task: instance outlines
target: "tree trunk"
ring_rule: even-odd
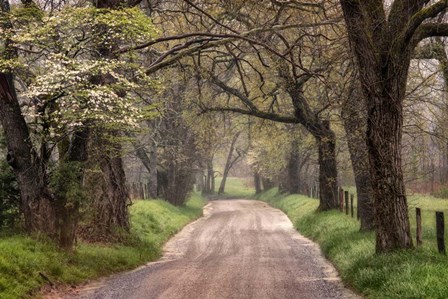
[[[10,74],[0,73],[0,116],[8,149],[7,160],[13,169],[19,186],[21,197],[21,209],[24,215],[25,225],[26,230],[30,233],[35,232],[43,233],[53,238],[57,236],[56,227],[56,220],[55,213],[52,203],[53,199],[47,188],[47,179],[46,174],[41,172],[43,169],[38,156],[32,144],[28,128],[21,111],[13,83],[13,76]]]
[[[330,130],[329,121],[323,121],[323,127],[325,128],[317,139],[318,147],[319,177],[320,200],[319,211],[325,211],[338,208],[339,206],[337,192],[337,180],[336,145],[336,141],[334,132]]]
[[[121,157],[112,155],[102,157],[100,164],[100,168],[102,172],[103,179],[102,186],[102,195],[94,201],[96,220],[100,225],[104,227],[106,232],[111,232],[114,227],[118,227],[127,230],[130,228],[128,208],[129,202],[129,196],[126,184],[126,180]],[[115,145],[115,150],[120,150],[120,146]]]
[[[215,183],[213,163],[213,158],[209,158],[206,163],[207,167],[205,182],[205,186],[204,186],[202,194],[205,195],[213,194],[214,192],[215,187]]]
[[[407,27],[414,25],[410,20],[419,14],[424,16],[421,10],[428,1],[415,1],[411,4],[401,5],[393,5],[394,12],[387,17],[382,1],[375,2],[359,1],[355,3],[352,1],[340,0],[343,10],[350,42],[357,61],[362,89],[366,100],[368,113],[367,132],[367,141],[370,169],[370,175],[374,198],[374,208],[376,231],[376,249],[378,253],[413,247],[411,238],[406,194],[402,171],[401,150],[403,119],[403,101],[405,97],[408,73],[413,49],[417,43],[412,35],[418,27]],[[402,37],[402,32],[408,32],[406,38]]]
[[[99,236],[111,233],[116,228],[120,228],[127,231],[130,227],[129,219],[128,206],[130,202],[129,191],[126,184],[126,180],[121,155],[121,144],[105,139],[103,130],[100,130],[95,137],[92,138],[93,148],[96,153],[91,155],[90,160],[93,168],[99,167],[99,171],[93,172],[88,177],[88,188],[93,199],[92,208],[93,217],[91,225],[94,225],[93,230]],[[118,136],[119,132],[112,132],[114,136]]]
[[[367,139],[370,163],[371,167],[370,172],[375,201],[374,210],[377,236],[376,239],[376,248],[378,252],[390,251],[399,248],[408,248],[412,247],[412,242],[408,214],[408,209],[402,170],[401,151],[401,144],[403,117],[401,105],[391,105],[392,100],[388,96],[379,98],[372,99],[369,108],[368,139]]]
[[[157,176],[158,156],[157,145],[155,141],[151,138],[150,143],[150,154],[149,161],[150,159],[149,180],[149,193],[151,198],[157,198],[157,194],[158,184]]]
[[[275,186],[274,182],[270,179],[269,178],[261,177],[261,179],[263,187],[263,191],[266,191],[274,187]]]
[[[226,181],[228,176],[229,172],[233,165],[239,157],[234,158],[233,155],[236,143],[240,134],[240,132],[238,132],[233,138],[231,144],[227,158],[225,167],[223,172],[223,176],[220,185],[218,192],[218,194],[222,194],[224,193]]]
[[[358,200],[358,210],[361,224],[360,231],[369,231],[374,229],[373,196],[373,191],[371,186],[369,168],[369,158],[367,146],[365,138],[367,127],[367,109],[362,95],[355,84],[352,91],[349,95],[344,104],[342,113],[342,117],[347,138],[349,151],[354,174]]]
[[[76,237],[76,231],[78,226],[79,216],[80,198],[76,198],[72,197],[70,190],[65,190],[64,195],[59,195],[57,191],[55,197],[55,207],[59,230],[59,246],[62,248],[69,249],[73,248]],[[70,185],[75,184],[81,189],[84,177],[84,166],[78,163],[85,163],[88,158],[88,143],[90,132],[90,128],[84,128],[74,133],[68,147],[66,149],[65,153],[60,152],[59,168],[64,167],[67,165],[75,165],[64,170],[72,173],[67,173],[66,179],[73,179],[74,181],[69,183]]]
[[[256,194],[260,194],[262,192],[261,183],[261,179],[259,174],[257,173],[259,172],[254,172],[254,182],[255,192]]]
[[[167,173],[168,184],[165,193],[165,200],[176,206],[180,206],[184,205],[187,199],[188,193],[192,190],[193,184],[193,174],[191,170],[192,165],[185,165],[182,163],[178,164],[178,163],[171,161],[168,166]]]
[[[298,140],[294,139],[291,143],[291,147],[290,154],[288,158],[287,169],[287,186],[287,191],[291,194],[298,194],[300,190],[299,166],[300,162],[299,149],[299,145]]]

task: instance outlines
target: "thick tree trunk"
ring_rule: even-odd
[[[74,183],[76,184],[77,188],[82,188],[82,184],[84,177],[84,167],[80,164],[87,161],[88,155],[88,143],[90,132],[90,128],[85,128],[85,129],[77,131],[73,134],[71,142],[66,143],[70,145],[66,148],[60,146],[61,151],[64,148],[65,152],[61,152],[61,156],[59,160],[59,169],[66,167],[64,171],[69,171],[64,179],[73,179],[74,182],[69,182],[69,184],[63,183],[62,186],[70,186]],[[64,190],[65,195],[58,195],[59,192],[56,193],[54,202],[59,230],[59,247],[66,249],[72,249],[76,238],[76,231],[78,226],[79,216],[80,199],[71,197],[71,190]],[[68,166],[75,166],[73,167],[67,167]]]
[[[353,90],[346,101],[343,108],[342,117],[347,138],[349,151],[356,184],[358,203],[358,211],[361,224],[360,231],[369,231],[374,229],[373,196],[373,192],[370,181],[369,162],[369,158],[367,146],[365,138],[367,127],[367,109],[362,95],[355,86]]]
[[[399,248],[408,248],[412,247],[412,241],[409,222],[407,201],[402,171],[401,150],[401,136],[403,120],[402,109],[401,105],[391,105],[394,100],[387,97],[371,99],[368,124],[367,139],[371,169],[370,170],[372,186],[374,192],[375,204],[374,209],[375,213],[376,233],[376,247],[378,252],[390,251]]]
[[[165,200],[176,206],[180,206],[184,205],[187,199],[188,194],[192,189],[194,180],[192,171],[191,170],[192,165],[178,164],[174,162],[170,162],[168,166],[167,173],[168,184],[165,193]]]
[[[0,116],[7,143],[8,152],[7,156],[8,162],[12,167],[16,177],[19,186],[21,197],[21,207],[24,217],[26,230],[30,233],[35,232],[43,233],[52,237],[57,237],[55,212],[52,204],[53,200],[51,195],[48,191],[46,174],[41,171],[43,171],[40,159],[35,151],[31,141],[28,128],[20,108],[13,83],[13,76],[10,74],[0,73]]]
[[[319,177],[320,200],[319,211],[325,211],[338,208],[339,206],[337,192],[337,180],[336,145],[336,141],[334,132],[330,130],[328,121],[323,122],[323,127],[325,128],[317,139],[318,147]]]
[[[98,167],[100,171],[92,172],[88,177],[88,189],[91,195],[92,201],[92,223],[90,224],[97,235],[95,237],[110,233],[116,228],[120,228],[126,230],[130,229],[128,206],[130,203],[130,198],[128,189],[126,185],[126,180],[121,155],[121,145],[115,142],[111,142],[103,137],[103,131],[99,131],[92,139],[93,144],[92,149],[96,152],[89,157],[93,169]],[[119,132],[115,132],[113,136],[118,136]]]
[[[300,185],[299,168],[300,162],[299,149],[299,145],[298,140],[294,139],[291,143],[291,148],[290,153],[288,158],[287,169],[287,191],[291,194],[298,194],[300,190]]]
[[[226,181],[229,173],[233,165],[239,157],[234,158],[233,155],[236,143],[240,134],[240,132],[238,132],[233,138],[231,144],[227,158],[225,167],[224,168],[223,175],[218,192],[218,194],[222,194],[224,193]]]
[[[126,180],[121,157],[119,156],[109,155],[111,156],[103,156],[100,164],[103,180],[101,185],[102,193],[99,198],[95,199],[94,203],[95,221],[98,221],[99,225],[103,227],[105,231],[110,232],[116,227],[129,230],[130,226],[128,209],[129,201],[129,196],[126,184]],[[116,151],[120,150],[119,146],[115,145],[115,149]]]
[[[375,3],[364,1],[357,2],[341,0],[348,33],[352,48],[357,59],[358,67],[362,89],[366,100],[368,112],[367,133],[367,142],[369,157],[371,182],[374,194],[374,208],[376,231],[376,249],[378,253],[413,247],[410,231],[407,202],[402,170],[401,149],[403,118],[403,101],[405,96],[408,73],[412,53],[416,43],[412,35],[417,27],[407,27],[415,24],[409,20],[422,13],[421,9],[428,1],[414,1],[405,5],[393,5],[391,15],[386,16],[383,2],[379,1]],[[402,35],[403,31],[409,33],[405,39]]]

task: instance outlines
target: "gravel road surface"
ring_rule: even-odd
[[[123,298],[127,299],[158,298],[168,299],[177,298],[208,298],[212,299],[231,298],[359,298],[350,291],[343,287],[334,268],[323,258],[317,245],[296,232],[286,215],[262,202],[249,200],[222,200],[209,203],[204,209],[204,217],[186,227],[166,244],[164,257],[158,261],[139,268],[133,271],[116,275],[85,286],[69,294],[65,298]]]

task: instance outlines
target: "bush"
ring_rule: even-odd
[[[448,199],[448,186],[442,186],[439,191],[436,192],[432,195],[437,198]]]
[[[16,180],[14,175],[9,165],[6,162],[2,161],[0,163],[0,229],[6,227],[11,227],[15,225],[15,221],[18,217],[19,213],[20,197],[18,188]]]

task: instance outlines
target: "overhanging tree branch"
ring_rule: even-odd
[[[422,9],[414,14],[410,20],[408,25],[405,30],[404,38],[404,42],[409,42],[413,37],[417,30],[423,26],[422,23],[426,20],[435,17],[442,12],[448,7],[448,0],[441,0],[428,7]]]
[[[185,57],[203,50],[221,46],[237,40],[244,40],[252,44],[256,44],[261,46],[273,54],[282,58],[288,60],[285,55],[279,52],[268,45],[256,39],[250,38],[251,35],[265,32],[286,30],[296,28],[311,28],[328,25],[333,25],[338,23],[340,19],[337,19],[328,21],[315,23],[297,24],[278,25],[270,27],[263,27],[250,30],[240,34],[218,34],[198,33],[198,36],[206,36],[212,38],[209,40],[205,40],[199,45],[184,49],[180,46],[169,50],[162,54],[163,59],[158,59],[153,63],[149,67],[146,71],[147,76],[163,68],[173,64]],[[169,38],[163,38],[158,41],[150,42],[144,44],[148,47],[157,43],[169,40]],[[133,49],[123,49],[118,52],[123,53]],[[143,49],[147,47],[141,45],[133,48]],[[173,39],[180,39],[185,37],[179,36],[174,36]],[[196,42],[186,42],[187,47]],[[196,36],[194,34],[185,36],[187,37]],[[169,58],[166,58],[171,55],[173,55]]]
[[[254,116],[261,119],[270,120],[275,122],[288,123],[297,124],[300,122],[293,116],[280,115],[278,114],[265,112],[258,110],[254,111],[252,110],[246,110],[241,108],[223,107],[202,107],[200,114],[211,112],[230,112]]]
[[[420,26],[416,32],[414,38],[414,43],[415,45],[422,40],[426,38],[438,36],[448,36],[448,24],[444,23],[427,23],[420,25]]]

